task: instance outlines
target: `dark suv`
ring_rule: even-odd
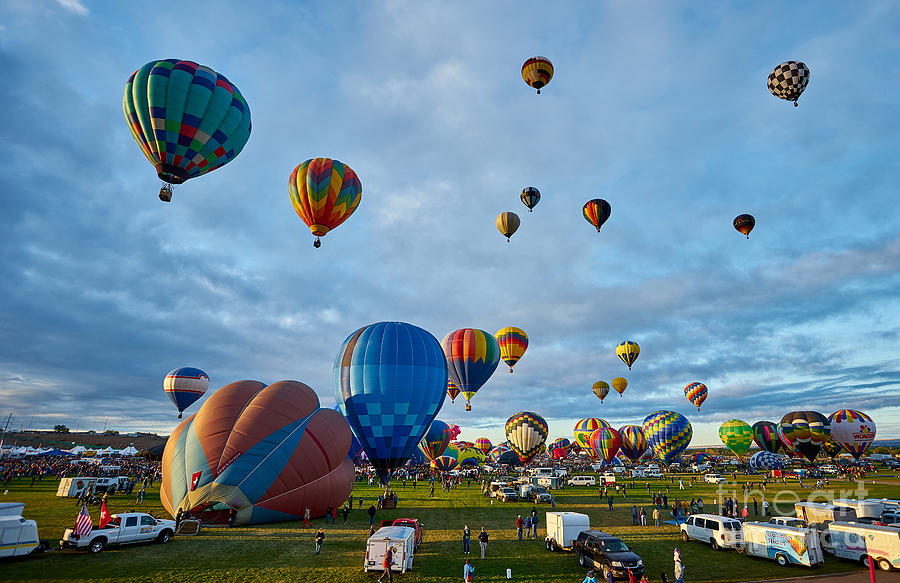
[[[579,564],[585,567],[602,569],[604,579],[611,570],[614,579],[629,580],[629,569],[635,578],[639,578],[643,575],[644,569],[642,561],[639,556],[630,551],[629,547],[620,539],[610,534],[596,530],[587,530],[580,533],[574,544],[574,549],[578,556]]]

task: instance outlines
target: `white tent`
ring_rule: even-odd
[[[97,452],[98,455],[104,456],[113,455],[117,455],[115,454],[119,453],[110,446],[107,446],[106,448]]]
[[[69,450],[68,451],[73,454],[78,455],[84,452],[87,448],[83,447],[85,446],[78,445]]]
[[[121,450],[121,455],[130,456],[136,455],[139,451],[131,445],[129,445],[129,446]]]

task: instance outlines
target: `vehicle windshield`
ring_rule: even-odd
[[[600,540],[600,546],[601,550],[605,552],[625,552],[629,550],[626,544],[620,540],[616,539],[609,539],[607,540]]]

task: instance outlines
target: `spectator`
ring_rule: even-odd
[[[515,526],[517,530],[518,536],[519,541],[523,540],[523,532],[524,522],[521,516],[522,515],[518,515],[515,522]]]
[[[303,527],[309,526],[310,527],[312,526],[310,522],[310,515],[311,517],[310,509],[307,504],[304,511],[304,516],[302,526]]]
[[[321,547],[325,537],[324,531],[321,527],[315,535],[315,554],[317,555],[320,553]]]
[[[370,517],[370,525],[374,525],[376,510],[374,504],[371,504],[367,512]]]
[[[463,550],[464,554],[470,554],[470,531],[468,525],[465,525],[463,531]]]
[[[475,570],[473,565],[471,565],[470,559],[466,559],[464,566],[464,583],[474,582],[474,574]]]
[[[484,559],[485,557],[487,547],[489,538],[489,536],[484,527],[482,527],[481,531],[478,536],[478,539],[480,543],[481,553],[481,558]]]

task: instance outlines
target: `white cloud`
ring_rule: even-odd
[[[68,11],[81,16],[87,16],[89,13],[89,9],[79,0],[56,0],[59,5]]]

